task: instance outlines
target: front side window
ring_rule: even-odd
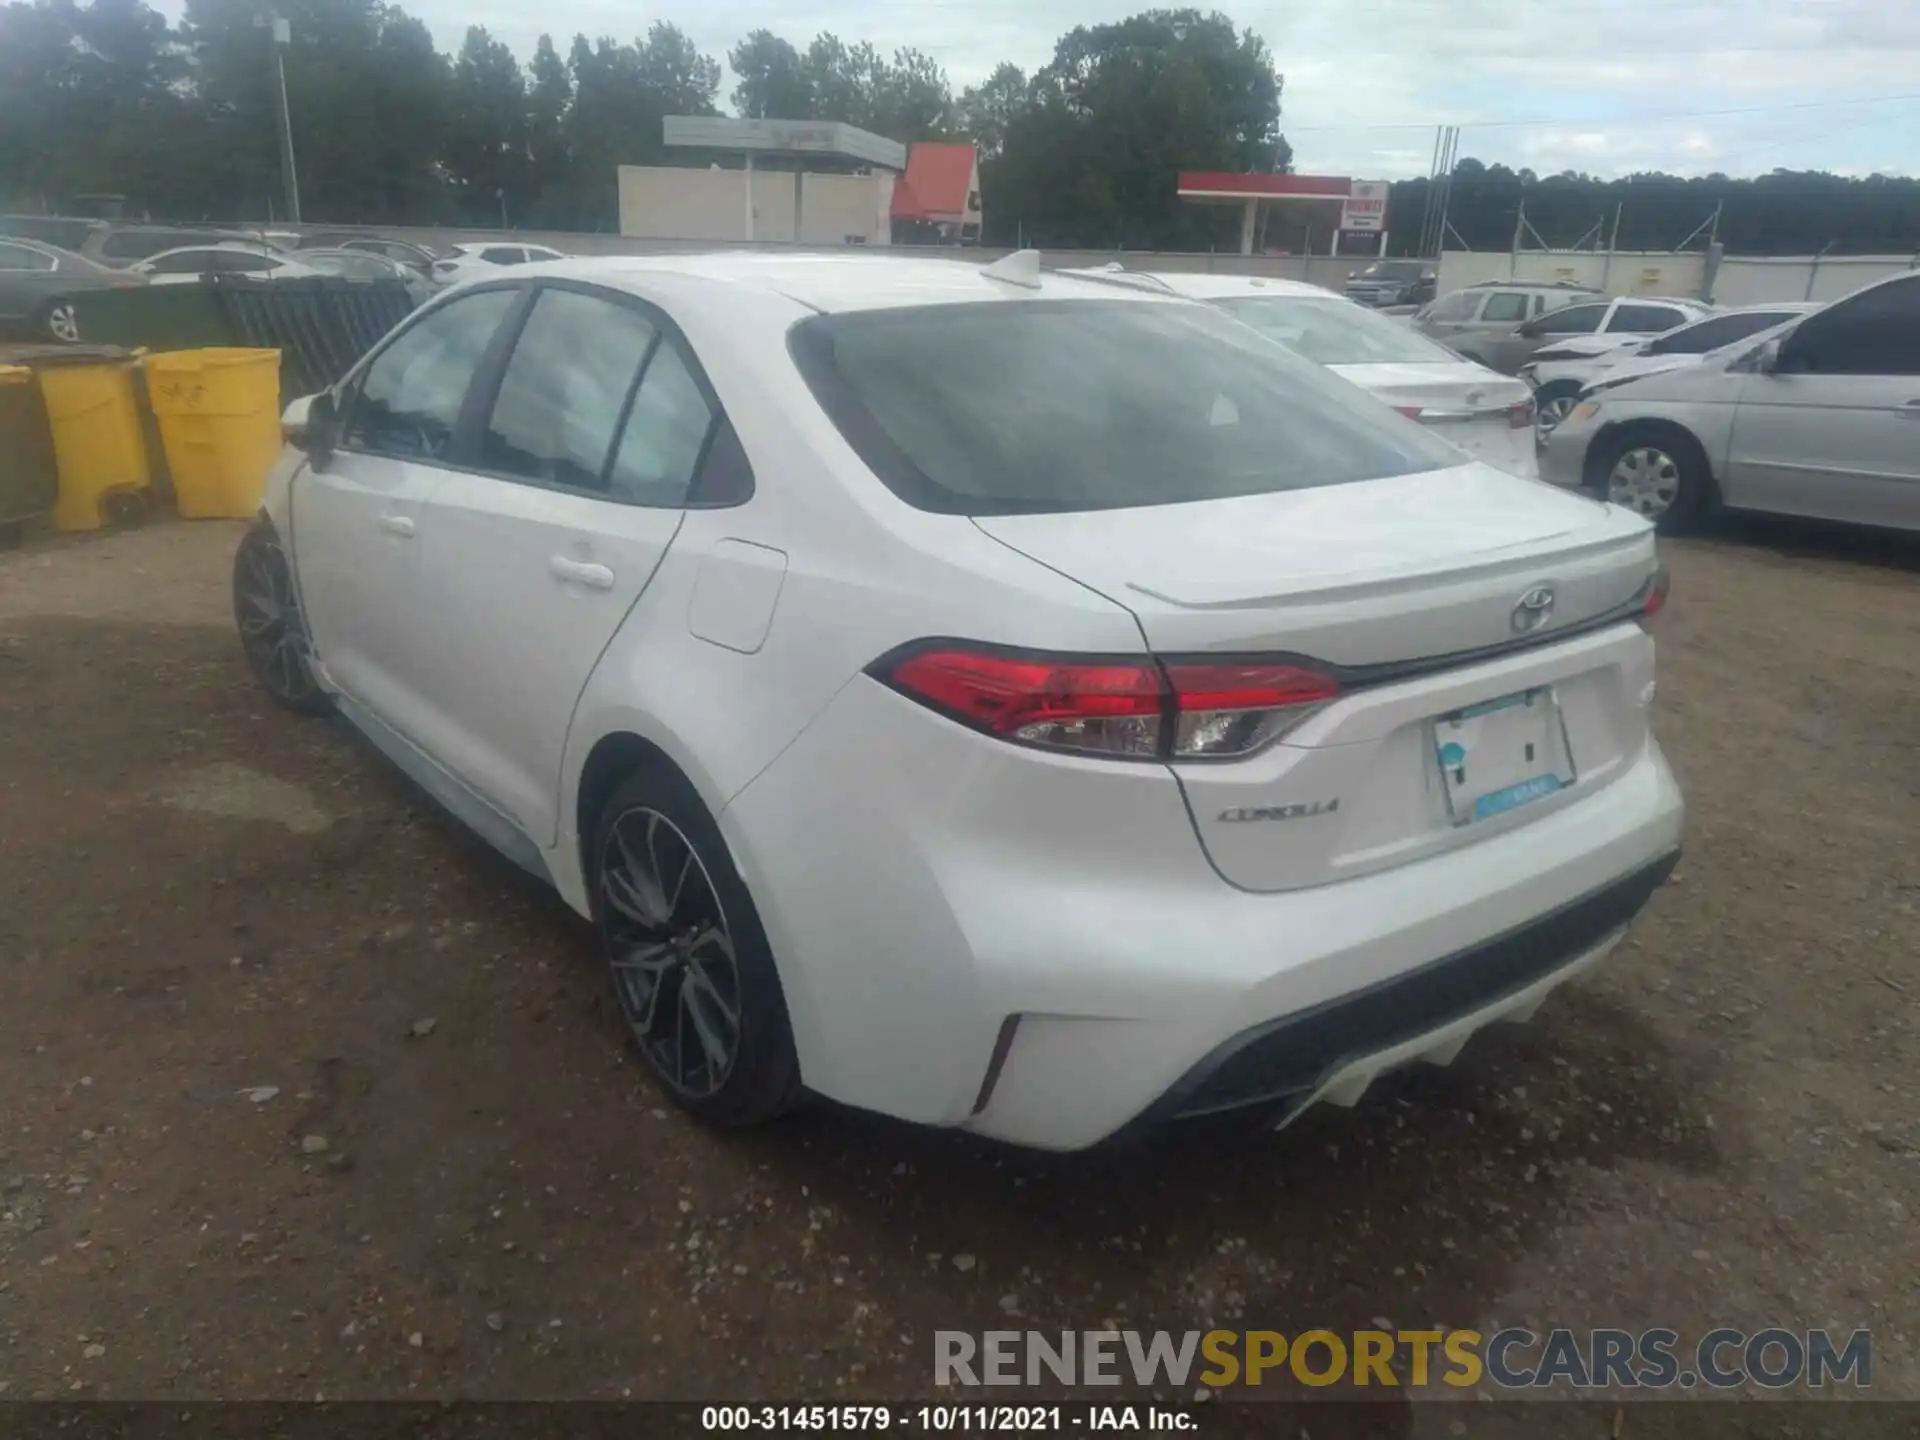
[[[1535,331],[1543,335],[1588,334],[1596,332],[1605,316],[1607,306],[1589,304],[1568,306],[1551,312],[1536,322]]]
[[[1901,376],[1920,375],[1920,276],[1881,285],[1845,300],[1804,320],[1783,343],[1781,371],[1791,373]]]
[[[464,400],[480,361],[499,326],[520,296],[518,290],[492,290],[462,297],[424,315],[376,355],[365,370],[357,392],[347,404],[343,440],[345,447],[405,459],[440,460],[447,457]]]
[[[1455,363],[1459,357],[1408,327],[1342,299],[1277,296],[1226,298],[1215,303],[1241,321],[1317,364],[1328,365],[1387,363]]]
[[[541,484],[594,491],[601,490],[607,457],[636,376],[657,331],[639,311],[572,291],[542,290],[517,340],[480,441],[479,468]]]
[[[1492,323],[1505,322],[1517,322],[1526,319],[1528,311],[1528,298],[1524,293],[1500,292],[1489,296],[1481,316],[1484,321]]]
[[[489,263],[500,265],[513,265],[522,263],[525,257],[522,249],[518,247],[509,247],[495,246],[483,248],[479,253],[481,259]]]
[[[631,503],[653,506],[683,505],[715,420],[713,411],[676,345],[662,342],[645,371],[622,435],[610,476],[610,493]]]
[[[1201,501],[1433,471],[1460,463],[1460,453],[1336,377],[1212,308],[1141,300],[968,303],[821,315],[795,325],[788,346],[816,399],[866,465],[898,498],[922,510],[967,515],[1074,512]]]

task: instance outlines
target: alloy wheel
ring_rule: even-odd
[[[1607,499],[1651,519],[1665,514],[1678,499],[1682,481],[1680,467],[1670,453],[1653,446],[1636,446],[1624,451],[1614,463],[1607,480]]]
[[[600,921],[620,1005],[636,1043],[653,1068],[684,1099],[700,1100],[718,1092],[731,1075],[741,1045],[740,975],[732,933],[713,881],[696,849],[673,820],[651,808],[636,806],[621,813],[609,829],[599,864]]]
[[[235,586],[237,618],[242,643],[259,678],[279,699],[298,702],[313,688],[306,666],[304,625],[285,559],[276,542],[261,535],[251,536],[240,557]]]
[[[71,301],[60,301],[47,311],[46,323],[48,331],[56,340],[66,343],[78,343],[80,339],[80,329],[76,311]]]
[[[1543,434],[1551,433],[1571,412],[1578,402],[1577,396],[1563,394],[1552,397],[1539,406],[1537,414],[1537,426]]]

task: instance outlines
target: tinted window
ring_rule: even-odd
[[[712,409],[689,370],[677,345],[663,342],[646,368],[620,441],[610,478],[610,493],[637,504],[661,506],[683,505],[714,419]]]
[[[463,297],[429,313],[399,335],[373,359],[363,375],[357,395],[349,402],[343,441],[349,447],[403,458],[440,459],[447,454],[464,399],[480,360],[502,319],[520,296],[515,290],[498,290]]]
[[[897,496],[921,509],[964,514],[1079,511],[1209,500],[1427,471],[1459,463],[1459,452],[1390,413],[1359,390],[1266,340],[1212,307],[1117,301],[1021,301],[858,312],[810,318],[795,327],[789,344],[814,394],[854,449]]]
[[[490,263],[502,265],[511,265],[521,263],[524,259],[524,251],[517,247],[494,246],[483,248],[479,253],[479,258]]]
[[[232,251],[221,251],[213,254],[214,265],[217,270],[229,273],[262,273],[279,268],[279,261],[268,256]]]
[[[1672,329],[1686,322],[1689,317],[1687,313],[1667,306],[1625,303],[1616,307],[1606,327],[1609,332],[1646,333],[1657,333]]]
[[[1238,319],[1310,360],[1323,365],[1382,363],[1454,363],[1458,357],[1408,327],[1339,298],[1239,297],[1215,302]]]
[[[214,253],[202,250],[191,250],[160,255],[153,259],[149,267],[152,273],[165,274],[190,274],[197,275],[211,272],[216,266]]]
[[[1516,322],[1526,318],[1528,311],[1528,297],[1524,294],[1509,292],[1501,292],[1490,295],[1481,314],[1481,320],[1489,322]]]
[[[90,221],[44,217],[23,217],[0,218],[0,234],[11,234],[40,241],[70,250],[77,250],[84,245],[94,227]]]
[[[1842,302],[1803,321],[1785,342],[1782,370],[1817,374],[1920,375],[1920,277],[1885,284]]]
[[[1595,333],[1605,315],[1607,306],[1588,304],[1568,306],[1551,312],[1537,321],[1537,332],[1544,335]]]
[[[656,331],[638,311],[571,291],[542,291],[515,345],[480,443],[479,468],[540,483],[590,490],[600,490],[607,456],[636,376]]]
[[[99,246],[99,253],[109,258],[129,260],[145,259],[177,245],[183,240],[191,237],[172,232],[127,230],[110,232]]]
[[[48,271],[54,268],[54,259],[45,253],[25,247],[0,243],[0,270],[13,270]]]
[[[1792,312],[1757,311],[1716,317],[1697,322],[1648,344],[1646,354],[1700,354],[1740,340],[1793,318]]]

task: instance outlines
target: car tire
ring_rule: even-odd
[[[805,1095],[778,970],[758,914],[717,826],[690,783],[664,763],[644,765],[622,781],[600,809],[589,851],[588,877],[591,908],[628,1040],[677,1106],[716,1128],[743,1128],[767,1122],[797,1106]]]
[[[1627,426],[1605,442],[1590,473],[1595,477],[1601,498],[1633,510],[1652,521],[1661,534],[1680,534],[1701,524],[1716,506],[1716,494],[1708,461],[1698,442],[1683,429],[1661,426]]]
[[[234,561],[232,588],[235,621],[250,671],[275,702],[298,714],[319,715],[333,710],[333,700],[319,687],[310,665],[311,647],[292,574],[272,523],[264,518],[255,520],[243,537]]]
[[[1544,439],[1576,405],[1581,385],[1573,381],[1556,381],[1541,387],[1535,394],[1537,428]]]

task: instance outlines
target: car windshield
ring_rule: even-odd
[[[968,515],[1081,511],[1178,503],[1329,485],[1440,469],[1461,463],[1457,452],[1338,379],[1208,306],[1150,302],[1014,301],[822,315],[794,326],[789,346],[816,399],[869,467],[902,500],[924,510]]]
[[[1219,300],[1215,302],[1242,322],[1319,365],[1339,365],[1386,363],[1459,363],[1459,357],[1406,326],[1337,297],[1249,296]]]

